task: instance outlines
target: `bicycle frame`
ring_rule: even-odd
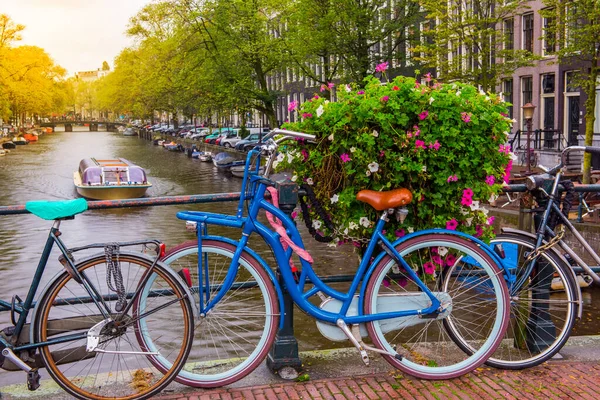
[[[236,216],[204,212],[186,211],[176,214],[179,219],[198,222],[198,254],[202,254],[202,239],[207,233],[206,226],[210,224],[238,228],[242,230],[242,236],[236,244],[236,249],[224,281],[214,296],[210,298],[210,285],[207,274],[206,256],[199,257],[198,271],[199,277],[198,290],[200,299],[199,312],[203,316],[220,301],[231,287],[237,272],[240,257],[246,246],[251,234],[257,233],[272,249],[284,283],[294,302],[303,310],[317,319],[334,324],[340,319],[348,324],[353,324],[398,317],[436,313],[440,307],[440,302],[402,258],[395,248],[399,244],[415,236],[431,233],[450,233],[474,239],[467,235],[463,235],[458,232],[439,229],[422,231],[407,236],[392,243],[382,234],[386,213],[378,220],[368,246],[348,291],[343,293],[332,288],[319,279],[308,262],[300,258],[302,267],[300,275],[297,281],[288,265],[293,253],[291,249],[284,250],[280,242],[280,236],[257,220],[258,213],[263,209],[279,219],[295,244],[304,248],[300,235],[293,221],[282,211],[263,198],[267,185],[272,183],[268,179],[256,175],[250,176],[248,172],[250,168],[252,157],[257,154],[257,165],[260,165],[259,160],[260,155],[258,150],[252,150],[247,156],[246,169]],[[400,311],[366,315],[362,314],[363,304],[367,281],[375,266],[386,254],[392,256],[405,271],[409,279],[413,280],[432,302],[431,306],[424,309]],[[319,292],[343,302],[338,313],[325,311],[310,303],[308,299]],[[346,315],[358,289],[359,291],[358,315]],[[385,249],[371,265],[370,261],[376,247],[380,242]],[[502,265],[497,255],[486,245],[480,241],[473,240],[479,244],[483,245],[487,252],[493,256],[498,265]],[[308,278],[315,287],[305,291],[305,284]],[[243,216],[244,203],[248,201],[248,216]],[[250,194],[246,193],[247,178],[250,178]]]
[[[20,307],[0,299],[0,311],[7,311],[19,313],[12,336],[15,341],[20,337],[27,320],[30,311],[35,307],[34,298],[48,262],[52,249],[56,245],[64,257],[65,267],[74,278],[82,284],[89,296],[84,299],[94,303],[104,319],[112,318],[109,312],[109,308],[106,303],[106,299],[88,280],[85,275],[79,272],[68,254],[79,250],[103,246],[103,244],[93,244],[77,248],[69,249],[61,239],[59,229],[61,220],[56,220],[51,228],[25,300]],[[30,338],[29,343],[18,346],[8,342],[0,336],[0,341],[8,347],[16,351],[35,349],[43,346],[68,342],[87,337],[87,332],[63,336],[59,338],[41,342],[33,343],[33,330],[30,330]],[[137,299],[151,274],[147,274],[133,294],[127,293],[128,298]],[[124,316],[131,308],[134,302],[129,301],[125,309],[119,313]],[[151,242],[144,241],[123,243],[120,245],[132,245]],[[150,272],[159,259],[155,259]],[[11,319],[14,319],[14,314],[11,314]]]

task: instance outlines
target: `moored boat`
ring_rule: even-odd
[[[212,153],[210,152],[203,152],[205,153],[198,156],[199,160],[205,162],[211,162],[212,160]]]
[[[124,137],[125,136],[137,136],[137,132],[133,129],[135,128],[127,127],[129,128],[124,129],[122,133]]]
[[[2,143],[2,148],[5,149],[15,149],[16,147],[16,146],[12,141],[9,141]]]
[[[27,140],[29,142],[34,142],[38,141],[38,135],[34,133],[25,133],[24,135],[23,133],[23,138]]]
[[[93,158],[88,158],[81,160],[78,170],[74,172],[74,184],[79,195],[89,199],[102,200],[107,200],[143,197],[146,192],[152,185],[147,179],[146,174],[144,169],[122,158],[106,160],[100,160]]]
[[[0,156],[5,156],[7,152],[6,150],[2,149],[0,149]]]
[[[12,142],[16,145],[24,145],[28,144],[28,142],[24,137],[18,136],[14,136],[12,140]]]
[[[233,176],[237,177],[242,178],[244,177],[245,165],[238,165],[230,167],[230,170]],[[261,166],[259,170],[259,175],[262,175],[264,172],[264,166]],[[250,174],[256,174],[256,172],[254,168],[250,172]]]

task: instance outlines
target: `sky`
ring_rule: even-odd
[[[56,63],[67,69],[69,76],[73,76],[76,72],[94,70],[102,67],[102,62],[107,61],[112,68],[114,64],[114,59],[122,49],[134,43],[125,33],[130,18],[136,14],[143,6],[152,2],[152,0],[0,0],[0,14],[8,14],[14,22],[27,26],[22,33],[22,40],[14,44],[34,45],[44,48]]]

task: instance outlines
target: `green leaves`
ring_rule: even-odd
[[[422,85],[411,78],[399,77],[383,85],[378,79],[370,77],[365,80],[364,89],[347,91],[345,84],[336,87],[338,102],[331,102],[319,97],[306,102],[298,112],[301,122],[286,124],[286,128],[317,135],[317,145],[301,142],[285,149],[286,155],[276,168],[292,170],[298,182],[313,182],[317,196],[334,221],[339,235],[369,236],[372,228],[366,221],[376,221],[380,214],[354,198],[359,190],[367,189],[379,191],[405,187],[412,191],[414,199],[410,206],[411,212],[403,224],[391,221],[386,228],[389,236],[393,239],[397,230],[414,230],[433,227],[445,227],[448,221],[455,219],[460,223],[458,229],[481,236],[490,236],[492,231],[483,203],[494,193],[499,192],[509,155],[498,150],[506,141],[505,132],[510,130],[510,121],[504,114],[506,110],[505,104],[496,96],[480,92],[472,86],[454,83]],[[474,197],[464,198],[465,189],[471,189]],[[340,197],[338,202],[330,201],[336,194]],[[317,112],[321,107],[325,111],[319,116]],[[487,184],[493,180],[496,184]]]

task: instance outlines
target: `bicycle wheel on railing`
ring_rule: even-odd
[[[576,318],[577,300],[577,292],[576,283],[569,266],[556,254],[551,250],[546,251],[536,258],[536,266],[529,271],[527,257],[535,247],[534,239],[515,233],[504,233],[492,240],[492,244],[501,243],[505,254],[505,262],[518,279],[527,272],[525,284],[520,287],[509,288],[511,299],[511,314],[510,323],[501,346],[495,351],[487,362],[490,366],[507,369],[521,369],[536,366],[549,359],[558,352],[567,341]],[[467,344],[462,343],[466,350],[471,350]]]
[[[440,300],[443,309],[436,315],[423,315],[374,321],[366,325],[374,346],[399,355],[395,357],[383,355],[388,362],[405,373],[424,379],[446,379],[463,375],[484,363],[500,344],[508,323],[510,303],[506,286],[500,271],[489,255],[472,242],[454,235],[442,234],[429,234],[410,239],[399,244],[397,249],[409,266],[419,274],[420,278]],[[429,299],[390,256],[385,256],[378,264],[368,282],[365,298],[365,313],[370,314],[401,309],[409,310],[422,309],[430,306]],[[455,335],[470,345],[471,352],[467,353],[457,344]]]
[[[83,399],[140,399],[152,397],[169,384],[183,366],[193,342],[193,310],[185,289],[176,275],[160,264],[155,265],[151,271],[152,261],[142,256],[120,253],[119,266],[127,301],[136,301],[132,297],[144,277],[151,275],[151,281],[145,286],[152,295],[147,297],[143,308],[132,306],[125,316],[117,311],[118,296],[108,285],[106,260],[104,254],[78,263],[76,267],[97,294],[92,298],[80,283],[66,271],[59,275],[42,295],[35,311],[34,336],[35,342],[53,340],[59,343],[40,347],[40,353],[47,370],[63,389],[73,396]],[[93,326],[98,326],[96,350],[91,352],[86,350],[90,343],[89,335]],[[155,368],[152,357],[159,357],[170,362],[168,368]],[[147,342],[153,343],[150,351]],[[149,352],[157,353],[151,356]]]
[[[213,309],[198,317],[196,322],[194,344],[187,363],[175,380],[190,386],[207,388],[223,386],[235,382],[250,373],[263,361],[272,345],[279,325],[279,305],[276,291],[268,275],[257,260],[246,252],[242,252],[237,273],[232,287]],[[216,240],[202,240],[202,246],[211,298],[215,295],[223,282],[230,266],[231,260],[236,249],[233,245]],[[187,269],[190,274],[195,303],[199,303],[198,288],[198,243],[194,240],[182,244],[172,249],[163,257],[163,261],[176,271]],[[165,360],[156,359],[161,365],[169,366]]]

